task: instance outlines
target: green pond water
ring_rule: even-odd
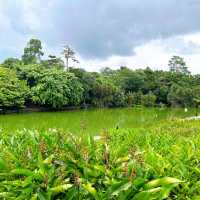
[[[122,109],[98,109],[80,110],[60,112],[46,112],[32,113],[16,114],[0,115],[0,128],[4,130],[10,132],[19,129],[27,128],[28,129],[42,129],[57,128],[72,132],[73,133],[79,133],[85,131],[91,134],[97,134],[105,129],[120,127],[118,128],[138,128],[142,127],[146,128],[160,123],[161,121],[165,121],[174,118],[182,118],[196,115],[194,109],[188,109],[188,112],[184,112],[184,109],[171,109],[149,108],[124,108]]]

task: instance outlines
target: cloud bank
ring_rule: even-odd
[[[165,1],[161,0],[123,0],[61,0],[48,0],[44,1],[36,0],[0,0],[0,40],[1,44],[0,55],[0,60],[9,55],[12,56],[19,56],[27,40],[31,37],[39,37],[44,43],[45,47],[50,50],[58,53],[58,49],[64,44],[69,44],[74,47],[85,64],[92,63],[99,65],[120,65],[124,63],[130,63],[132,59],[132,65],[156,63],[150,60],[158,59],[158,64],[166,65],[166,60],[173,54],[185,55],[186,59],[193,58],[200,54],[200,41],[199,37],[200,27],[200,21],[198,20],[200,16],[200,2],[197,0],[169,0]],[[196,64],[193,63],[191,67],[196,69]],[[161,56],[163,62],[159,61]],[[144,62],[146,58],[149,62]]]

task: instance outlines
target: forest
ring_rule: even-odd
[[[89,72],[81,68],[76,68],[68,65],[68,60],[78,61],[74,59],[74,53],[71,49],[67,57],[67,67],[61,58],[53,55],[44,56],[41,40],[36,39],[31,39],[27,44],[21,58],[8,58],[1,63],[0,68],[0,110],[15,110],[30,107],[43,107],[56,110],[62,109],[68,107],[119,107],[136,106],[140,105],[149,107],[154,106],[165,107],[195,107],[199,105],[200,83],[200,75],[191,75],[183,58],[176,56],[172,57],[169,63],[169,71],[153,70],[149,67],[142,69],[133,70],[125,66],[121,66],[118,70],[113,70],[108,67],[103,68],[100,72]]]

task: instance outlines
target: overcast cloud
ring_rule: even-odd
[[[44,1],[38,0],[0,0],[0,60],[13,56],[20,56],[24,46],[30,37],[37,37],[43,41],[45,48],[50,53],[59,53],[60,49],[63,44],[70,44],[79,54],[81,64],[87,66],[87,70],[97,70],[108,65],[114,68],[121,65],[128,65],[133,68],[136,67],[144,67],[148,65],[157,69],[166,69],[168,59],[175,54],[184,56],[191,70],[195,73],[200,72],[199,64],[200,56],[200,1],[196,0],[95,0],[48,0]]]

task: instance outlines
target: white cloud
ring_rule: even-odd
[[[127,0],[126,3],[121,3],[111,0],[110,3],[100,3],[100,7],[88,0],[85,4],[92,7],[83,9],[84,3],[75,0],[67,2],[62,0],[48,0],[44,1],[38,0],[0,0],[0,41],[1,45],[0,54],[1,59],[12,56],[19,56],[22,52],[27,40],[33,37],[38,37],[43,41],[46,54],[59,54],[62,47],[58,42],[62,42],[68,40],[79,52],[80,67],[84,67],[88,70],[93,71],[99,70],[103,67],[110,67],[114,69],[125,65],[134,69],[149,66],[155,69],[160,69],[167,70],[170,57],[174,55],[178,55],[184,57],[190,69],[194,73],[200,73],[199,63],[200,57],[200,32],[191,32],[198,29],[195,20],[191,20],[191,28],[189,22],[181,23],[186,19],[186,15],[193,17],[187,12],[188,6],[185,7],[184,15],[180,18],[180,23],[171,26],[172,21],[171,18],[176,16],[176,12],[168,16],[169,12],[165,15],[162,15],[162,11],[156,7],[155,13],[150,9],[150,13],[141,18],[146,8],[140,1],[135,1],[135,5],[132,0]],[[167,22],[161,31],[159,16],[166,18]],[[93,55],[92,59],[83,57],[84,53],[89,55]],[[189,8],[195,13],[198,14],[196,7]],[[169,3],[165,2],[169,8],[172,8],[173,2]],[[128,14],[126,15],[119,15],[118,10]],[[131,5],[137,12],[132,13]],[[93,22],[99,22],[97,28]],[[158,38],[160,34],[165,38]],[[150,6],[149,1],[144,1]],[[114,5],[117,10],[112,10]],[[150,22],[155,23],[152,27]],[[152,5],[157,5],[155,1]],[[148,16],[154,16],[152,19]],[[187,32],[188,34],[180,35]],[[162,34],[163,30],[166,34]],[[123,4],[123,9],[120,4]],[[105,55],[102,58],[101,54]],[[179,5],[186,5],[184,3]]]
[[[32,31],[36,31],[40,29],[42,25],[39,17],[35,11],[35,7],[34,6],[33,1],[31,1],[23,0],[22,7],[22,18],[24,22],[25,25],[29,27],[28,28]]]
[[[168,62],[170,58],[174,55],[178,55],[184,57],[185,60],[189,69],[193,73],[200,73],[199,63],[200,57],[200,49],[194,53],[190,48],[191,42],[196,44],[200,43],[200,33],[193,34],[188,34],[174,37],[166,39],[161,39],[153,40],[143,45],[136,47],[133,52],[133,56],[112,56],[105,60],[87,60],[81,59],[79,66],[85,66],[85,70],[86,69],[90,71],[94,71],[99,70],[104,67],[109,67],[115,69],[119,68],[121,66],[127,66],[133,69],[144,68],[148,66],[155,70],[168,70]],[[185,52],[185,48],[189,47],[187,55]],[[182,44],[176,46],[177,43]]]
[[[188,35],[183,36],[184,42],[188,43],[192,43],[191,42],[195,44],[200,45],[200,32],[195,32],[197,33],[186,34]]]

